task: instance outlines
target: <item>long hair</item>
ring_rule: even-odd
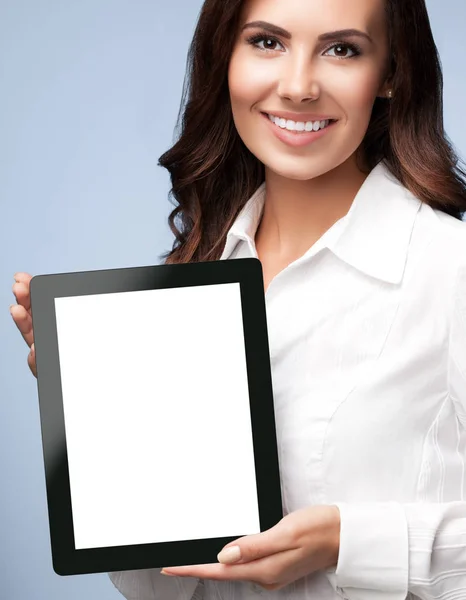
[[[177,142],[159,158],[159,165],[169,170],[172,186],[170,194],[175,203],[168,219],[170,228],[175,237],[172,249],[162,256],[168,264],[218,260],[224,247],[227,233],[241,209],[265,178],[264,166],[245,146],[236,130],[233,120],[228,85],[228,67],[236,39],[243,0],[205,0],[189,51],[186,75],[178,124],[180,132]],[[388,25],[391,63],[390,68],[393,96],[390,101],[380,98],[375,101],[367,132],[361,146],[366,165],[371,169],[383,159],[393,175],[421,201],[460,219],[466,210],[466,175],[444,131],[443,118],[443,75],[437,49],[434,41],[424,0],[385,0]]]

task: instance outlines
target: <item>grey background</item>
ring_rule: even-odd
[[[26,365],[27,349],[9,314],[14,272],[23,271],[35,274],[149,265],[159,263],[159,255],[171,246],[172,238],[166,221],[170,210],[168,174],[157,165],[157,159],[171,144],[181,94],[187,54],[201,0],[172,0],[168,3],[145,0],[0,0],[0,458],[0,598],[7,600],[107,600],[121,598],[105,575],[58,577],[52,570],[36,381]],[[428,0],[428,8],[445,71],[445,129],[462,157],[466,156],[466,131],[465,106],[466,6],[463,0]]]

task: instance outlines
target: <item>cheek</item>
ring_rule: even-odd
[[[231,101],[233,109],[249,109],[259,102],[269,93],[271,82],[269,70],[258,66],[256,61],[244,57],[240,51],[232,56],[230,63],[228,74],[228,81]]]
[[[327,89],[336,100],[341,103],[348,117],[354,118],[360,116],[364,121],[367,117],[367,113],[371,113],[374,101],[379,89],[379,72],[375,69],[366,69],[362,68],[359,70],[353,69],[347,73],[340,73],[340,77],[327,80],[329,84]]]

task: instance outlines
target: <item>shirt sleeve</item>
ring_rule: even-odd
[[[185,577],[174,577],[162,575],[159,569],[121,571],[108,573],[110,579],[113,584],[126,600],[202,600],[203,581],[197,578]]]
[[[405,600],[408,592],[423,600],[464,600],[466,596],[466,503],[462,496],[457,502],[400,504],[396,503],[336,504],[340,508],[341,518],[340,554],[336,569],[327,571],[327,575],[334,589],[340,596],[349,600]],[[450,398],[454,404],[460,426],[466,431],[466,264],[458,270],[452,301],[448,377]]]

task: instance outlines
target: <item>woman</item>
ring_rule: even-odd
[[[466,226],[460,219],[466,208],[465,177],[443,132],[441,71],[423,0],[205,0],[191,49],[188,96],[179,141],[159,161],[170,172],[177,205],[169,218],[176,242],[165,258],[168,263],[259,257],[264,274],[284,512],[286,517],[272,530],[232,542],[217,564],[109,574],[116,587],[130,600],[251,599],[256,597],[309,600],[402,600],[406,598],[458,600],[466,597]],[[13,318],[31,348],[27,363],[35,373],[28,274],[17,274]]]

